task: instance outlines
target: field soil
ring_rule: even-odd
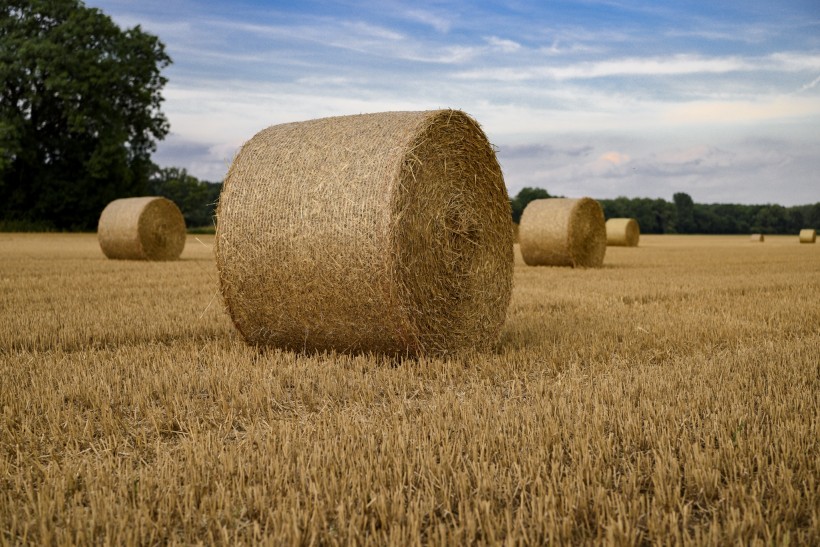
[[[795,234],[752,243],[747,236],[641,236],[639,248],[608,247],[603,269],[525,267],[517,251],[513,302],[499,342],[491,354],[466,353],[442,359],[395,360],[374,355],[312,354],[248,347],[234,330],[219,296],[212,235],[189,236],[181,261],[162,263],[106,260],[93,234],[0,234],[0,544],[316,543],[407,544],[431,543],[820,544],[820,245],[800,245]]]

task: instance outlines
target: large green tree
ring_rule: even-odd
[[[80,0],[1,0],[0,5],[0,189],[0,219],[34,222],[60,229],[92,229],[107,201],[146,192],[153,167],[150,155],[169,129],[167,120],[160,110],[162,89],[167,80],[160,73],[171,61],[159,39],[137,27],[122,30],[100,10],[86,7]]]

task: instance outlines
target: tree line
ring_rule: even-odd
[[[689,194],[681,192],[673,195],[672,203],[663,199],[618,197],[614,199],[599,199],[606,218],[636,218],[642,233],[663,234],[746,234],[751,233],[774,234],[793,234],[804,228],[820,229],[820,203],[787,207],[774,204],[753,205],[735,204],[709,204],[695,203]],[[534,199],[553,197],[544,189],[526,187],[510,200],[513,220],[519,223],[521,214],[528,203]]]

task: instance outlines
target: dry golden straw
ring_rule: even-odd
[[[186,233],[186,225],[182,214],[174,202],[162,197],[134,197],[114,200],[107,205],[101,214],[98,225],[98,240],[104,254],[111,259],[157,260],[174,260],[179,257],[185,245]]]
[[[539,265],[583,267],[598,267],[602,265],[606,249],[607,241],[604,215],[599,203],[593,199],[585,197],[578,199],[555,198],[534,200],[528,204],[522,214],[519,230],[520,247],[524,261],[530,266]]]
[[[310,351],[331,350],[409,355],[446,353],[465,348],[486,349],[496,342],[511,296],[513,261],[513,235],[507,191],[495,153],[477,122],[461,111],[442,110],[422,112],[392,112],[329,118],[272,126],[260,132],[243,146],[228,172],[217,211],[216,255],[222,293],[235,326],[250,344]]]
[[[640,234],[639,226],[636,220],[632,218],[611,218],[606,221],[606,237],[608,246],[627,246],[631,247],[638,246]]]
[[[799,233],[799,243],[815,243],[816,239],[816,229],[802,229]]]
[[[764,242],[765,239],[763,234],[752,234],[750,238],[751,243],[752,242]]]

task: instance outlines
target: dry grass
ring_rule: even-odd
[[[219,303],[211,237],[189,241],[180,261],[167,263],[105,261],[93,235],[0,235],[0,542],[5,543],[322,543],[561,543],[818,544],[820,537],[820,465],[818,461],[820,370],[820,311],[813,296],[820,290],[818,246],[799,245],[793,237],[768,237],[765,246],[748,246],[748,237],[642,236],[641,248],[610,248],[603,269],[527,268],[517,254],[513,300],[499,346],[493,354],[416,361],[330,354],[307,356],[285,351],[256,352],[239,339]]]

